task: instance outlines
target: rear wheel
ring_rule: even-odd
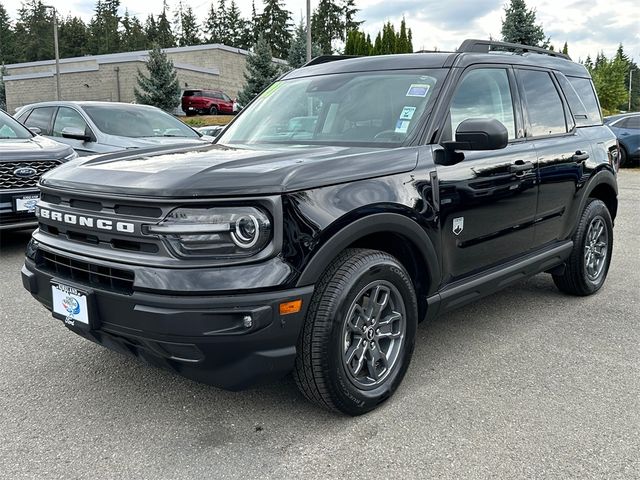
[[[215,105],[210,107],[209,112],[210,115],[218,115],[218,110],[216,106]]]
[[[383,252],[363,249],[348,249],[339,255],[326,270],[313,296],[298,343],[298,353],[294,374],[297,385],[306,398],[322,407],[352,415],[360,415],[373,409],[392,395],[404,377],[413,351],[417,319],[417,300],[411,280],[404,268],[395,258]]]
[[[613,226],[610,214],[603,201],[596,199],[591,199],[584,210],[573,238],[574,246],[571,254],[566,263],[563,275],[553,275],[554,282],[559,289],[566,293],[583,296],[592,294],[598,291],[603,285],[607,275],[611,259],[613,244]]]

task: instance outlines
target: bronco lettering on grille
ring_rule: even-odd
[[[52,210],[40,207],[36,207],[36,215],[40,218],[45,219],[69,225],[77,225],[82,227],[93,228],[108,231],[115,231],[125,233],[135,233],[135,224],[130,222],[115,221],[109,219],[70,214]]]

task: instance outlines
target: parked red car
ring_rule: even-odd
[[[221,91],[217,90],[195,90],[185,90],[182,95],[182,101],[181,106],[186,115],[205,114],[217,115],[218,114],[234,114],[234,101],[228,95]]]

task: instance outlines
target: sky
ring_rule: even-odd
[[[387,20],[398,26],[403,15],[412,31],[414,50],[426,49],[453,50],[466,38],[500,38],[501,21],[504,16],[504,6],[507,0],[356,0],[356,5],[360,10],[357,19],[366,21],[361,28],[374,36]],[[527,0],[528,8],[535,8],[538,21],[557,49],[568,41],[569,53],[574,60],[585,59],[588,54],[593,58],[600,50],[610,57],[615,53],[619,43],[623,43],[626,53],[640,63],[640,1],[634,0]],[[80,16],[87,22],[91,18],[96,0],[49,0],[64,16],[68,14]],[[125,9],[143,19],[150,13],[157,14],[162,10],[162,0],[121,0],[122,14]],[[203,21],[212,0],[182,0],[183,5],[191,5],[199,19]],[[286,7],[290,10],[296,23],[304,16],[305,0],[285,0]],[[20,2],[16,0],[0,0],[14,19]],[[251,0],[236,0],[244,15],[249,16],[251,9]],[[178,4],[178,0],[167,0],[170,10]],[[256,0],[256,8],[260,13],[262,0]],[[312,10],[319,0],[311,0]]]

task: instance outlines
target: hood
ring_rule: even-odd
[[[132,151],[71,161],[45,175],[41,180],[42,186],[116,194],[159,197],[189,197],[239,195],[274,194],[410,171],[415,168],[418,156],[416,147],[390,149],[328,146],[284,146],[280,145],[231,147],[219,145],[209,145],[197,149],[184,147],[149,151]]]
[[[67,156],[73,152],[72,148],[67,145],[51,140],[41,136],[37,136],[27,139],[0,139],[0,161],[8,161],[45,160],[58,160]]]
[[[210,144],[212,140],[202,137],[193,138],[191,137],[137,137],[107,136],[105,142],[108,144],[125,148],[147,148],[156,146],[171,145],[197,145]]]

